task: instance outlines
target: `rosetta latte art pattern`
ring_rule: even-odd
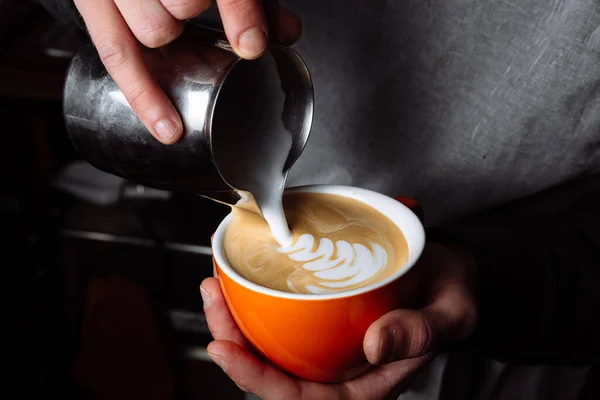
[[[268,225],[259,213],[234,207],[232,220],[226,232],[224,242],[225,254],[232,267],[243,277],[258,285],[285,292],[320,295],[357,289],[374,284],[393,275],[406,263],[408,256],[408,247],[402,233],[394,223],[374,208],[355,200],[330,194],[296,193],[285,195],[283,203],[287,220],[293,237],[290,245],[281,245],[273,237]]]
[[[387,253],[379,244],[371,244],[372,250],[362,244],[352,244],[343,240],[333,241],[327,238],[321,238],[315,251],[315,238],[309,234],[302,234],[292,247],[282,247],[277,250],[286,254],[291,260],[302,263],[302,269],[309,271],[314,275],[317,285],[307,285],[306,289],[312,293],[324,293],[328,291],[321,287],[344,289],[363,283],[371,279],[384,269],[387,263]],[[287,283],[291,291],[297,291],[293,284],[294,272],[288,279]]]

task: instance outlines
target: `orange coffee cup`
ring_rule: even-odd
[[[327,185],[315,185],[292,188],[285,192],[329,193],[346,197],[362,202],[378,210],[398,226],[407,240],[409,251],[408,262],[393,275],[375,284],[354,290],[330,294],[301,294],[282,292],[260,286],[247,280],[233,270],[224,255],[223,242],[224,234],[231,220],[231,215],[223,220],[214,234],[212,243],[216,275],[219,279],[226,302],[242,332],[252,345],[266,358],[282,369],[299,378],[321,382],[337,382],[350,379],[366,371],[370,366],[364,354],[363,341],[365,333],[370,324],[388,312],[401,307],[411,307],[417,289],[407,273],[415,264],[423,251],[425,240],[424,229],[418,217],[407,207],[398,201],[373,191],[351,187]]]

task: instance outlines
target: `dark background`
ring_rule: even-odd
[[[0,128],[3,138],[0,154],[3,183],[0,190],[0,226],[2,230],[4,284],[10,318],[5,320],[5,328],[11,338],[6,344],[4,362],[9,370],[9,387],[15,385],[16,394],[8,398],[27,398],[40,395],[79,399],[113,398],[242,399],[244,394],[206,357],[205,347],[211,339],[204,317],[198,287],[204,277],[212,275],[212,260],[206,251],[210,236],[228,209],[194,196],[186,197],[149,191],[123,181],[117,201],[104,206],[59,189],[62,170],[80,161],[69,141],[63,124],[61,104],[62,88],[66,70],[73,52],[88,40],[84,31],[71,21],[60,20],[34,1],[0,2]],[[94,187],[94,175],[84,177],[78,185]]]

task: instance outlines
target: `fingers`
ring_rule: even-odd
[[[139,41],[146,46],[152,48],[156,48],[164,45],[176,39],[183,32],[183,25],[172,16],[164,7],[159,0],[115,0],[115,3],[132,32]]]
[[[208,349],[209,355],[214,362],[221,367],[224,371],[242,390],[253,393],[266,400],[271,399],[301,399],[301,388],[297,381],[272,367],[260,361],[245,350],[235,343],[228,341],[218,340],[209,344]]]
[[[162,4],[169,13],[174,17],[179,20],[184,20],[193,18],[201,14],[201,13],[209,8],[211,4],[211,0],[160,0]]]
[[[365,336],[363,345],[366,357],[372,364],[379,365],[402,359],[418,357],[431,353],[440,343],[463,339],[469,336],[474,329],[477,318],[477,308],[462,260],[453,252],[442,246],[429,246],[421,261],[424,267],[430,267],[431,273],[424,281],[427,286],[426,299],[426,306],[420,310],[398,309],[385,315],[370,326]]]
[[[167,97],[154,80],[144,62],[138,44],[112,0],[75,0],[75,4],[85,21],[89,32],[104,65],[134,111],[145,126],[158,140],[166,144],[172,143],[178,140],[183,131],[181,120],[175,109]]]
[[[221,290],[219,282],[216,278],[207,278],[202,283],[200,287],[201,294],[204,304],[204,310],[209,328],[215,340],[223,340],[233,342],[246,349],[250,349],[250,346],[239,329],[226,303]]]
[[[261,0],[217,0],[217,3],[227,38],[235,52],[241,57],[247,59],[255,59],[262,55],[268,43],[267,31],[267,24]]]
[[[341,398],[347,398],[364,400],[396,399],[412,380],[433,358],[432,353],[421,357],[398,361],[380,366],[350,381],[343,383],[344,388],[344,392],[353,394],[350,396],[346,396]]]
[[[438,329],[435,323],[426,312],[421,311],[400,309],[390,312],[372,324],[367,331],[363,344],[366,357],[371,364],[379,365],[398,360],[419,357],[431,352],[437,341]]]
[[[365,354],[369,362],[375,365],[379,365],[398,360],[423,356],[434,351],[439,343],[463,339],[469,336],[473,331],[476,319],[476,313],[473,298],[459,285],[448,285],[437,292],[435,299],[430,305],[421,310],[409,310],[401,309],[390,312],[372,324],[368,329],[363,342]]]
[[[86,23],[88,30],[103,63],[137,116],[155,138],[166,144],[175,143],[183,134],[183,125],[181,119],[173,105],[154,79],[144,61],[137,41],[150,48],[160,47],[179,37],[183,30],[183,24],[179,21],[195,17],[210,6],[212,0],[75,0],[75,4]],[[235,51],[243,58],[252,59],[259,57],[264,51],[267,45],[267,24],[261,0],[217,0],[227,36]],[[300,20],[293,14],[274,4],[269,10],[274,17],[274,31],[281,42],[290,44],[298,38],[301,32]]]
[[[280,399],[334,400],[339,399],[373,400],[383,398],[388,395],[403,382],[412,378],[432,359],[432,355],[396,362],[379,367],[350,381],[338,384],[322,384],[295,379],[261,361],[233,342],[217,340],[208,345],[208,352],[210,357],[242,390],[253,393],[265,400]]]

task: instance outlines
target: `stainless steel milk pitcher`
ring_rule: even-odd
[[[94,47],[90,45],[80,50],[73,58],[67,74],[64,91],[64,114],[67,131],[74,146],[84,159],[99,169],[149,187],[174,191],[200,193],[240,190],[247,190],[235,175],[245,149],[230,150],[236,146],[248,147],[248,134],[261,135],[251,139],[268,143],[273,135],[281,134],[275,126],[260,123],[263,119],[275,116],[292,139],[285,166],[288,170],[303,150],[310,132],[314,107],[312,81],[307,68],[300,56],[288,46],[270,45],[264,56],[257,60],[247,61],[238,57],[219,33],[189,27],[179,39],[160,49],[144,49],[147,62],[154,76],[180,113],[184,126],[184,135],[176,144],[164,145],[157,141],[141,123],[104,67]]]

